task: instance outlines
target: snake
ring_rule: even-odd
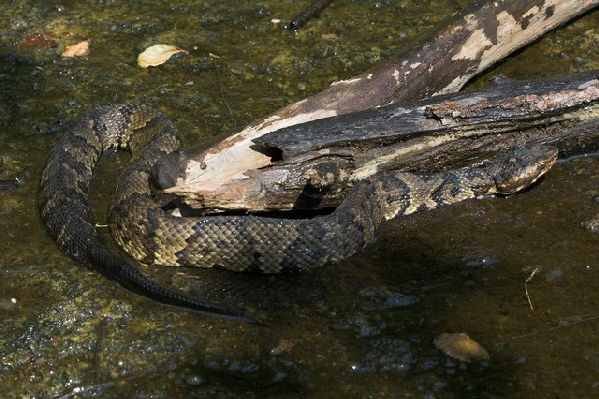
[[[187,217],[173,215],[157,202],[152,187],[150,169],[165,157],[181,151],[179,134],[171,120],[160,112],[146,105],[126,104],[99,106],[76,118],[51,149],[42,172],[39,196],[40,210],[45,226],[61,250],[78,264],[99,272],[129,290],[154,301],[196,312],[254,322],[245,314],[164,287],[146,277],[130,259],[111,251],[96,229],[89,201],[89,190],[96,166],[102,154],[114,148],[129,150],[131,159],[119,180],[109,213],[109,225],[114,240],[134,259],[147,265],[218,267],[238,271],[276,273],[288,270],[308,269],[338,262],[360,251],[374,238],[377,227],[384,221],[399,216],[452,204],[474,197],[496,194],[509,194],[522,190],[549,170],[557,158],[557,149],[548,146],[525,147],[501,154],[490,160],[467,167],[432,174],[386,171],[356,182],[345,195],[340,205],[330,213],[309,218],[298,219],[245,215],[214,215]]]

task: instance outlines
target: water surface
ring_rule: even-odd
[[[416,398],[592,398],[599,393],[599,274],[598,235],[581,228],[581,223],[596,216],[599,193],[598,159],[582,158],[556,166],[538,185],[514,197],[472,201],[386,223],[368,249],[343,263],[314,271],[278,276],[256,276],[212,270],[139,268],[162,283],[247,312],[266,323],[261,327],[194,315],[136,297],[96,274],[79,268],[58,250],[41,224],[36,205],[38,178],[47,153],[70,119],[95,105],[118,102],[144,102],[160,109],[174,120],[188,146],[220,134],[236,132],[250,121],[318,91],[335,80],[351,77],[419,37],[436,23],[464,5],[466,1],[338,1],[298,34],[281,28],[298,10],[297,1],[230,2],[48,1],[13,0],[0,5],[2,23],[0,61],[0,179],[15,176],[28,167],[33,177],[21,188],[0,198],[0,383],[5,397],[175,398],[179,397]],[[522,78],[598,69],[597,55],[599,13],[594,12],[553,33],[490,71],[480,81],[499,73]],[[443,332],[465,332],[484,346],[492,359],[488,362],[466,364],[445,356],[433,346],[434,337]],[[144,71],[136,66],[136,57],[147,45],[169,42],[189,51],[189,55]],[[58,55],[65,45],[90,38],[92,52],[83,59],[64,59]],[[104,163],[97,187],[109,187],[126,157],[111,156]],[[93,196],[98,222],[103,222],[109,194],[97,188]]]

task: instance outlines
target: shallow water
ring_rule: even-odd
[[[15,191],[0,197],[0,384],[4,397],[97,397],[174,398],[178,397],[449,398],[592,398],[599,393],[599,255],[596,250],[599,236],[580,227],[599,212],[599,159],[581,158],[557,165],[539,184],[514,197],[477,200],[385,223],[374,243],[360,254],[340,264],[300,274],[255,276],[213,270],[143,269],[158,281],[248,312],[267,325],[257,326],[193,315],[136,297],[96,274],[77,267],[57,249],[40,222],[36,205],[38,177],[47,152],[70,119],[95,105],[113,102],[145,102],[161,109],[175,121],[188,146],[220,133],[235,132],[252,120],[326,87],[333,80],[350,77],[391,54],[464,3],[453,1],[359,1],[337,2],[304,30],[294,34],[271,22],[274,17],[289,20],[298,7],[293,1],[232,2],[212,1],[179,3],[116,1],[11,1],[0,5],[3,25],[0,67],[0,161],[0,179],[18,175],[28,166],[33,177]],[[596,11],[549,35],[484,76],[500,73],[522,78],[598,68],[596,28],[599,18]],[[433,346],[434,337],[443,332],[466,332],[490,353],[490,362],[464,364],[443,354]],[[172,43],[190,51],[189,55],[154,69],[142,70],[134,65],[137,54],[149,44]],[[57,54],[65,45],[90,38],[91,54],[84,59],[64,60]],[[25,48],[24,43],[37,43],[31,35],[44,32],[47,40],[57,33],[57,46]],[[102,222],[108,195],[97,189],[94,196],[98,221]],[[117,168],[124,160],[115,155],[105,160],[104,172]],[[115,179],[109,172],[99,177],[101,187]]]

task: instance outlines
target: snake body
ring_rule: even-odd
[[[352,255],[364,247],[373,237],[376,229],[383,220],[457,202],[480,195],[515,192],[529,184],[550,168],[557,156],[556,149],[544,147],[533,151],[517,151],[475,168],[466,168],[439,174],[423,175],[400,172],[386,172],[357,183],[346,195],[342,203],[331,214],[307,219],[287,219],[247,216],[176,217],[165,212],[156,204],[149,185],[149,170],[160,158],[179,150],[180,144],[177,132],[171,121],[161,113],[146,106],[130,104],[98,107],[77,119],[61,137],[49,155],[41,178],[40,199],[41,213],[48,229],[62,250],[79,264],[99,271],[118,282],[126,288],[156,301],[201,312],[245,319],[244,315],[166,289],[144,277],[136,268],[110,251],[96,233],[90,210],[88,192],[94,168],[102,153],[111,148],[122,148],[131,150],[132,160],[120,179],[110,216],[111,233],[117,242],[132,256],[143,263],[164,265],[218,267],[239,271],[279,272],[289,269],[307,269],[338,261]]]

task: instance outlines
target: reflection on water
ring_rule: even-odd
[[[57,134],[74,115],[94,105],[117,101],[148,102],[172,116],[189,144],[220,132],[234,131],[253,119],[326,86],[331,80],[355,74],[458,6],[457,2],[339,2],[306,30],[291,34],[270,22],[272,18],[295,13],[295,1],[236,4],[217,1],[160,4],[127,2],[46,2],[14,1],[0,7],[10,30],[3,32],[0,69],[1,178],[10,178],[29,164],[32,178],[0,199],[0,338],[0,384],[9,397],[208,397],[455,398],[470,397],[509,398],[594,397],[599,387],[599,356],[596,329],[599,322],[599,256],[596,251],[599,236],[580,226],[597,215],[599,159],[582,158],[558,165],[534,188],[513,197],[470,201],[460,205],[402,218],[383,225],[376,241],[363,252],[341,264],[307,272],[275,276],[257,276],[210,270],[140,268],[159,281],[247,312],[265,324],[258,326],[202,317],[159,305],[128,293],[94,273],[79,269],[57,250],[42,227],[36,208],[37,180],[44,159]],[[592,64],[593,34],[597,15],[589,15],[502,65],[503,72],[529,75],[570,71],[574,64],[582,70]],[[92,39],[89,58],[63,61],[52,46],[24,53],[13,45],[32,33],[56,31],[60,45],[71,39]],[[433,343],[441,333],[466,333],[489,352],[490,361],[463,363],[444,354]],[[190,51],[190,56],[144,72],[135,67],[135,55],[151,42],[171,42]],[[565,50],[553,43],[569,43],[567,57],[553,56]],[[107,203],[106,194],[96,192],[96,203]],[[219,54],[218,63],[206,55]]]

